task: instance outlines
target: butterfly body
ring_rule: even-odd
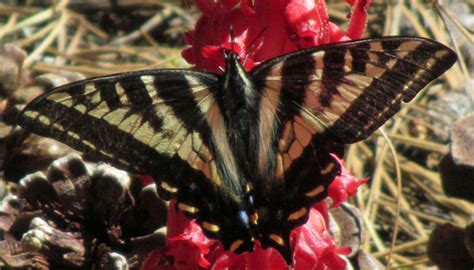
[[[272,247],[279,251],[290,265],[292,260],[290,237],[291,230],[305,223],[311,207],[326,197],[329,184],[340,171],[340,165],[331,154],[341,152],[342,145],[363,140],[400,109],[400,104],[410,100],[429,82],[440,75],[456,61],[456,56],[450,49],[434,41],[417,38],[388,37],[321,46],[300,51],[269,60],[248,72],[243,68],[239,58],[232,52],[225,53],[226,65],[223,75],[187,70],[156,70],[125,73],[86,80],[59,87],[35,100],[24,109],[18,123],[34,132],[57,139],[77,149],[128,170],[154,176],[160,196],[166,199],[177,198],[177,208],[196,220],[207,236],[222,241],[225,249],[238,253],[252,250],[256,240],[265,248]]]

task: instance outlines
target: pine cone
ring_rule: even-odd
[[[53,162],[46,172],[37,172],[26,176],[20,180],[18,187],[18,195],[5,198],[0,207],[0,228],[5,231],[5,240],[0,242],[0,258],[4,265],[12,268],[30,266],[40,269],[59,269],[138,269],[145,257],[150,251],[164,246],[165,229],[167,205],[158,196],[154,185],[144,186],[140,180],[125,172],[104,164],[85,163],[78,154],[70,154]],[[16,256],[14,261],[10,262],[12,256]]]

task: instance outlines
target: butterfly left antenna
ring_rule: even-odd
[[[258,42],[262,37],[264,33],[268,28],[268,26],[265,26],[250,44],[246,50],[246,53],[245,58],[243,63],[244,67],[246,63],[250,56],[251,55],[253,54],[253,50],[259,45]]]
[[[236,53],[235,50],[234,44],[235,42],[235,34],[233,25],[230,25],[229,33],[231,41],[231,51],[235,53]]]

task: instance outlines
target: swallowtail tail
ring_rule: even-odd
[[[162,69],[123,73],[79,81],[59,87],[37,98],[24,109],[18,120],[20,125],[35,133],[53,138],[123,169],[153,176],[160,194],[165,199],[176,198],[178,208],[190,217],[195,218],[207,236],[221,240],[225,248],[237,253],[252,250],[256,239],[266,248],[272,247],[279,251],[289,264],[292,260],[289,238],[291,230],[307,221],[309,207],[327,196],[328,185],[340,171],[340,166],[329,153],[339,151],[340,146],[365,139],[400,109],[401,103],[410,101],[427,84],[450,68],[456,60],[456,53],[440,43],[420,38],[386,37],[320,46],[299,51],[266,61],[249,72],[245,71],[238,56],[232,52],[225,53],[226,64],[225,73],[219,74],[183,69]]]

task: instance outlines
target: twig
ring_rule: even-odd
[[[10,31],[10,30],[15,24],[18,18],[18,14],[19,13],[15,12],[10,15],[10,16],[7,23],[6,24],[3,28],[0,28],[0,40],[2,40],[4,35]]]
[[[462,72],[464,80],[466,83],[466,87],[464,88],[468,97],[470,97],[470,103],[472,108],[474,101],[474,84],[471,82],[470,77],[465,61],[463,57],[458,58],[458,62],[460,65]],[[461,51],[458,44],[456,40],[451,33],[448,28],[447,31],[458,55],[462,55]],[[447,28],[447,24],[443,15],[440,11],[441,7],[442,8],[439,4],[435,3],[433,6],[438,13],[445,27]],[[470,39],[470,35],[466,35],[466,38]],[[470,41],[473,42],[471,37]]]
[[[470,30],[464,25],[453,15],[449,9],[444,8],[444,7],[439,1],[433,0],[433,4],[435,8],[439,13],[439,14],[444,21],[444,18],[441,13],[445,14],[453,23],[463,34],[468,40],[469,42],[474,43],[474,34],[473,30]]]
[[[171,14],[171,10],[163,10],[164,14],[161,12],[158,13],[150,19],[138,29],[123,37],[117,38],[110,43],[112,45],[118,45],[128,43],[139,38],[140,37],[145,33],[150,31],[154,28],[158,26],[163,21],[163,17]]]
[[[23,64],[25,68],[26,68],[30,67],[33,63],[33,61],[47,49],[47,47],[51,45],[54,40],[60,32],[66,23],[69,17],[67,12],[63,12],[56,26],[41,43],[32,53],[28,55]]]
[[[393,247],[393,252],[398,252],[400,251],[409,250],[413,248],[421,245],[425,245],[428,241],[428,238],[426,237],[424,238],[418,239],[413,241],[407,242]],[[375,257],[378,258],[388,255],[390,251],[388,250],[384,251],[383,251],[371,254]]]
[[[109,35],[93,24],[88,21],[83,15],[78,14],[74,12],[70,12],[70,16],[73,18],[78,20],[82,26],[83,26],[92,33],[103,40],[107,40],[109,39]]]
[[[396,174],[397,184],[397,190],[396,199],[397,203],[396,212],[396,216],[395,221],[393,225],[393,235],[389,254],[388,256],[386,266],[387,264],[387,269],[390,269],[391,260],[393,252],[393,247],[394,247],[398,232],[398,219],[400,215],[400,209],[401,199],[400,201],[401,193],[401,173],[397,155],[396,151],[391,142],[387,136],[383,131],[382,128],[380,131],[386,142],[393,156],[393,159],[395,163]]]
[[[1,28],[0,27],[0,32],[2,32],[4,36],[8,34],[12,33],[16,31],[21,30],[26,27],[32,26],[43,22],[50,19],[53,15],[54,13],[53,8],[49,8],[45,10],[31,16],[19,22],[15,25],[11,27],[9,27],[7,31],[5,31]]]
[[[15,44],[21,47],[25,47],[30,45],[36,41],[40,39],[46,35],[53,29],[57,26],[58,22],[57,21],[53,21],[44,27],[40,28],[38,31],[22,40],[15,41],[14,44]]]
[[[427,214],[409,209],[400,209],[400,212],[407,214],[411,214],[428,221],[437,223],[442,224],[444,224],[450,222],[450,220],[442,219],[444,218],[439,218],[429,214]],[[379,198],[376,202],[381,204],[387,207],[397,208],[398,206],[399,205],[380,199]]]
[[[402,135],[393,134],[389,134],[389,138],[397,142],[398,143],[402,143],[408,145],[413,146],[420,149],[437,152],[443,154],[447,154],[449,151],[449,147],[443,144],[435,142],[433,142],[421,139],[410,137]]]

